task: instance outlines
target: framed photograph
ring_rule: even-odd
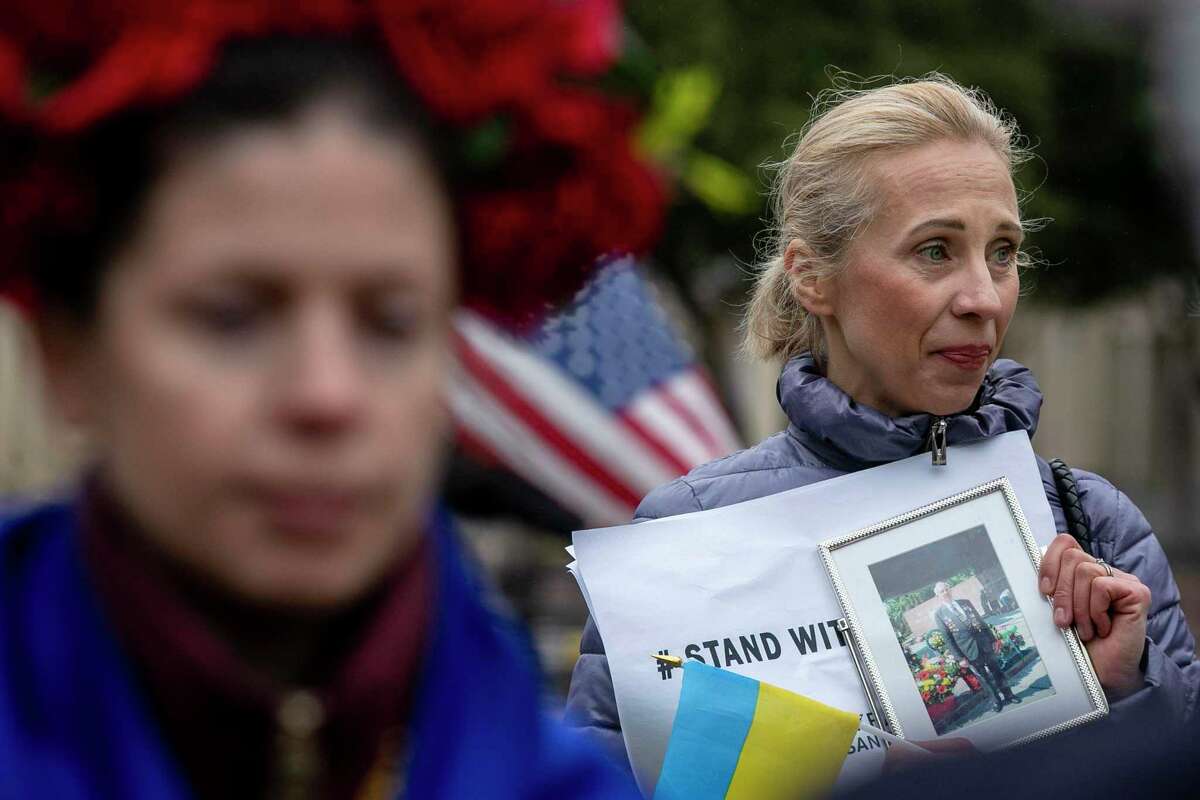
[[[909,740],[930,740],[945,736],[968,738],[980,750],[998,749],[1043,737],[1106,716],[1109,706],[1086,653],[1074,631],[1054,626],[1050,601],[1039,593],[1037,576],[1041,555],[1007,478],[1000,478],[878,524],[820,544],[820,553],[845,617],[845,626],[870,704],[892,732]]]

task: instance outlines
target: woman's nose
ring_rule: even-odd
[[[366,378],[363,365],[356,348],[353,326],[333,309],[314,309],[298,315],[292,333],[292,341],[282,382],[278,389],[279,408],[286,423],[294,429],[307,434],[332,434],[352,426],[363,407]]]
[[[952,303],[952,310],[955,315],[961,317],[975,316],[985,320],[997,318],[1003,312],[1003,305],[994,275],[982,258],[961,272],[961,282]]]

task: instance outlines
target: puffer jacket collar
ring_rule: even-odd
[[[894,418],[856,402],[822,374],[811,356],[803,355],[788,361],[777,384],[778,399],[789,420],[789,433],[831,466],[848,472],[909,457],[928,449],[930,429],[935,417],[929,413]],[[948,444],[959,444],[1015,430],[1025,430],[1032,439],[1038,423],[1042,394],[1032,373],[1018,362],[998,358],[986,375],[975,401],[968,410],[946,418]]]

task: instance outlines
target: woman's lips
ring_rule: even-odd
[[[940,350],[935,353],[959,368],[966,370],[977,370],[985,365],[991,353],[991,346],[957,346]]]
[[[337,491],[269,490],[259,492],[257,498],[259,507],[270,527],[274,530],[287,536],[315,540],[328,540],[338,538],[347,527],[361,505],[361,497],[358,493]]]

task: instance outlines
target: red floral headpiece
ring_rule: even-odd
[[[275,34],[347,36],[370,31],[385,45],[402,78],[436,118],[467,135],[502,121],[506,149],[486,186],[453,187],[461,224],[464,303],[505,322],[524,321],[576,290],[597,258],[612,251],[640,251],[654,243],[661,221],[665,198],[658,177],[632,152],[630,132],[635,119],[630,107],[588,85],[613,65],[621,38],[617,0],[71,0],[13,0],[0,15],[0,147],[6,150],[0,180],[0,295],[28,304],[28,241],[34,229],[86,225],[86,204],[55,164],[17,150],[44,141],[69,139],[117,112],[181,99],[209,74],[226,40]],[[46,65],[75,71],[71,80],[34,102],[34,77]]]

